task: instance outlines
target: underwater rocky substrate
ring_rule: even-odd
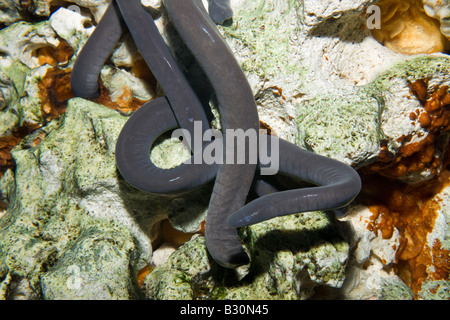
[[[413,56],[394,53],[371,37],[369,30],[361,29],[364,0],[345,5],[333,0],[319,4],[306,0],[301,7],[297,1],[232,3],[235,8],[235,24],[221,29],[245,71],[255,94],[261,121],[271,132],[311,150],[353,165],[363,177],[363,191],[344,219],[336,220],[331,212],[311,212],[278,218],[240,230],[240,236],[252,258],[251,267],[235,272],[218,267],[208,256],[202,233],[212,185],[208,185],[194,192],[175,198],[155,196],[134,189],[121,178],[115,166],[114,153],[116,139],[129,114],[145,102],[163,93],[126,36],[102,72],[100,96],[92,101],[71,97],[70,74],[74,59],[95,25],[91,15],[101,11],[100,2],[88,1],[93,6],[80,13],[62,8],[42,9],[51,2],[35,3],[45,20],[38,22],[20,14],[0,30],[0,77],[2,93],[0,123],[1,194],[4,202],[0,216],[0,297],[6,299],[216,299],[449,299],[449,167],[449,55],[436,53]],[[184,156],[177,141],[167,140],[154,149],[151,157],[166,166],[171,166]],[[187,70],[196,68],[162,16],[157,23]]]

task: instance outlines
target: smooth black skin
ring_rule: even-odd
[[[107,9],[102,17],[101,21],[93,32],[76,59],[71,77],[71,84],[74,95],[78,97],[91,98],[98,96],[98,78],[101,70],[107,59],[110,55],[126,28],[118,11],[114,1]]]
[[[141,53],[165,91],[167,96],[150,101],[134,112],[122,129],[116,147],[116,159],[119,170],[124,178],[135,187],[149,192],[169,194],[183,192],[216,179],[208,210],[206,229],[207,248],[213,258],[221,265],[230,268],[249,263],[249,259],[240,243],[236,228],[256,223],[279,216],[307,211],[336,209],[348,205],[360,191],[361,183],[359,176],[352,168],[338,161],[306,151],[279,138],[279,172],[313,183],[316,187],[279,191],[261,178],[255,178],[256,165],[250,164],[198,165],[186,164],[167,170],[157,168],[149,159],[149,151],[154,140],[165,131],[178,127],[191,128],[194,120],[206,121],[203,108],[187,82],[158,32],[149,13],[140,4],[140,0],[117,0],[108,9],[96,29],[77,59],[72,75],[72,86],[77,96],[88,97],[98,88],[92,79],[97,79],[101,68],[100,63],[106,60],[113,49],[112,39],[118,39],[117,33],[122,32],[127,25]],[[242,71],[199,0],[164,0],[164,5],[176,29],[203,69],[213,86],[217,96],[223,129],[259,129],[259,123],[253,94]],[[260,198],[245,204],[251,181]],[[115,21],[120,27],[109,25],[114,32],[104,26],[104,21]],[[210,126],[204,125],[205,130]]]
[[[322,210],[334,210],[336,216],[342,216],[345,212],[335,210],[347,206],[354,199],[361,189],[361,183],[359,175],[355,170],[343,163],[302,149],[297,146],[279,138],[280,162],[279,172],[286,175],[300,178],[317,186],[313,187],[281,191],[267,194],[252,201],[242,208],[232,214],[227,220],[228,224],[235,227],[241,227],[261,222],[279,216],[304,212]]]
[[[214,23],[221,24],[222,24],[226,21],[232,18],[233,14],[233,12],[230,6],[230,0],[208,0],[208,8],[209,14]]]
[[[98,95],[98,80],[101,69],[105,61],[109,57],[122,34],[128,26],[137,45],[144,59],[163,88],[166,94],[165,100],[151,101],[142,106],[125,125],[116,145],[116,162],[121,175],[131,184],[137,188],[154,193],[169,194],[183,192],[207,183],[215,178],[217,170],[217,165],[202,167],[198,165],[182,165],[170,170],[166,170],[159,168],[152,163],[148,157],[151,146],[158,136],[165,131],[179,127],[186,129],[194,136],[193,121],[202,121],[204,130],[209,129],[209,123],[202,106],[159,33],[150,14],[141,5],[139,0],[118,0],[111,3],[95,30],[79,54],[72,70],[71,85],[75,97],[90,98]],[[176,118],[177,126],[170,126],[166,116],[159,121],[151,125],[144,121],[153,119],[156,115],[150,116],[150,119],[140,119],[140,114],[149,108],[160,110],[163,103],[172,110],[172,117]],[[193,150],[194,153],[202,151]],[[125,24],[123,18],[127,19]]]
[[[164,5],[169,17],[180,36],[200,65],[213,86],[217,97],[223,133],[228,129],[242,129],[246,131],[250,129],[254,132],[259,132],[259,120],[256,105],[252,91],[245,76],[231,51],[205,10],[200,0],[164,0]],[[209,205],[205,228],[206,244],[210,253],[219,264],[230,268],[248,263],[249,259],[241,245],[236,229],[225,222],[230,214],[244,206],[256,169],[256,164],[250,164],[247,160],[245,164],[231,164],[225,163],[219,166],[212,194]],[[224,145],[227,146],[227,136],[224,134]]]
[[[144,59],[166,94],[166,105],[170,107],[178,125],[174,127],[167,127],[166,118],[162,118],[152,126],[145,124],[145,119],[137,119],[141,112],[135,114],[130,124],[126,126],[119,137],[116,147],[116,160],[119,170],[124,178],[131,184],[138,188],[149,192],[166,194],[183,192],[211,181],[216,176],[217,166],[203,167],[199,165],[189,165],[185,164],[169,170],[160,169],[151,162],[148,155],[152,144],[156,138],[166,131],[178,127],[188,130],[191,136],[194,137],[194,121],[202,121],[202,126],[205,130],[209,128],[209,123],[201,103],[197,96],[192,89],[157,29],[149,12],[141,5],[140,0],[116,0],[120,12],[132,36]],[[135,122],[144,122],[142,126],[137,126]],[[164,103],[152,101],[148,104]],[[203,150],[192,150],[194,154]],[[130,157],[133,153],[137,157]]]

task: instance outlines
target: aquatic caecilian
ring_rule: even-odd
[[[133,113],[122,129],[116,145],[116,162],[121,175],[134,187],[153,193],[171,194],[184,192],[216,179],[208,209],[205,231],[207,249],[215,261],[225,267],[232,268],[249,263],[249,259],[240,242],[236,228],[256,223],[279,216],[314,210],[331,210],[345,207],[357,196],[361,187],[360,177],[355,170],[343,163],[305,150],[282,139],[274,137],[279,147],[279,174],[300,178],[317,186],[287,190],[278,190],[257,173],[268,164],[250,162],[250,151],[245,150],[244,163],[205,164],[184,163],[174,168],[165,170],[154,166],[148,154],[155,139],[168,130],[180,127],[194,134],[194,121],[201,121],[205,129],[210,128],[203,106],[190,85],[155,26],[151,14],[142,7],[139,0],[114,0],[79,55],[73,69],[72,86],[75,95],[86,98],[96,96],[98,89],[98,77],[101,69],[123,32],[128,29],[144,59],[167,95],[150,101]],[[210,15],[208,15],[200,0],[163,0],[164,5],[170,19],[184,42],[210,81],[217,98],[222,129],[259,130],[259,120],[253,93],[243,72],[215,25],[229,19],[232,13],[228,0],[209,0]],[[246,203],[252,183],[260,198]]]

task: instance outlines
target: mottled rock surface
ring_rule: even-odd
[[[10,154],[14,164],[0,179],[0,193],[8,208],[0,212],[0,299],[311,299],[449,299],[448,258],[450,235],[449,188],[444,186],[430,199],[437,212],[424,242],[424,249],[430,252],[426,275],[419,289],[394,272],[404,234],[394,225],[388,238],[370,226],[381,224],[383,216],[375,218],[371,207],[359,199],[350,207],[348,216],[337,221],[332,212],[310,212],[277,218],[240,230],[240,237],[251,258],[251,264],[234,271],[221,268],[208,256],[201,230],[213,184],[177,197],[151,196],[128,185],[117,171],[114,158],[115,142],[132,109],[114,110],[101,104],[119,105],[126,100],[147,101],[162,93],[161,88],[135,72],[141,58],[129,36],[125,36],[102,71],[101,79],[108,96],[98,103],[65,95],[58,96],[58,88],[45,88],[56,96],[62,113],[49,117],[49,94],[43,98],[41,86],[49,72],[69,73],[77,54],[94,29],[108,1],[87,0],[61,1],[63,8],[51,11],[51,1],[31,1],[32,5],[23,8],[17,0],[0,0],[0,19],[4,26],[0,33],[0,138],[5,139],[30,126],[36,126],[30,134],[23,134]],[[366,26],[365,9],[376,1],[251,1],[231,0],[234,16],[232,26],[219,27],[248,78],[255,97],[261,122],[275,134],[308,149],[361,169],[380,162],[405,157],[405,149],[414,155],[414,146],[427,145],[434,136],[431,158],[443,162],[449,139],[449,130],[424,121],[435,115],[425,101],[432,99],[438,89],[446,93],[450,84],[450,58],[442,53],[410,56],[393,52],[374,39]],[[157,26],[196,86],[203,85],[198,68],[174,31],[158,0],[142,1],[155,14]],[[178,140],[165,139],[149,155],[161,167],[172,167],[188,156]],[[395,181],[413,185],[437,179],[445,168],[427,164],[395,177]],[[441,20],[443,34],[447,31],[448,1],[424,1],[427,14]],[[43,54],[63,47],[74,52],[65,61]],[[152,263],[156,265],[138,288],[138,272]],[[167,219],[175,230],[167,232],[162,221]],[[187,233],[183,245],[176,230]],[[215,126],[220,127],[220,116],[216,114]],[[443,116],[448,105],[442,102]],[[447,271],[447,278],[437,277]]]

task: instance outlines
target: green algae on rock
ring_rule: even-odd
[[[383,137],[380,131],[379,120],[382,108],[379,101],[374,97],[361,96],[353,89],[348,92],[340,92],[339,97],[334,93],[318,95],[312,99],[298,104],[297,108],[299,115],[297,119],[298,131],[296,138],[297,144],[317,153],[337,159],[350,165],[355,164],[361,166],[375,158],[380,145],[380,141]]]
[[[8,211],[0,219],[0,299],[25,298],[126,299],[143,297],[135,285],[136,271],[151,261],[152,249],[151,240],[157,239],[159,222],[167,217],[176,229],[191,232],[197,231],[205,217],[211,186],[175,199],[149,195],[133,188],[120,178],[115,167],[114,152],[115,140],[127,118],[100,105],[80,99],[71,99],[66,114],[59,120],[53,120],[41,129],[45,137],[37,147],[27,142],[28,136],[12,152],[18,168],[6,172],[0,182],[1,195],[9,201]],[[423,129],[410,124],[409,113],[420,105],[409,92],[408,82],[427,77],[432,84],[448,85],[449,59],[443,55],[421,56],[411,59],[390,53],[361,29],[358,20],[367,1],[348,2],[334,1],[232,1],[235,11],[234,25],[220,28],[247,75],[254,91],[261,120],[270,127],[275,134],[320,153],[359,167],[371,162],[378,156],[381,141],[388,141],[388,149],[394,154],[401,144],[396,140],[403,135],[421,133]],[[359,231],[341,233],[340,227],[353,222],[338,222],[327,213],[314,212],[278,218],[241,230],[241,238],[252,257],[252,266],[240,274],[220,268],[209,259],[203,236],[197,236],[177,249],[166,261],[146,277],[144,296],[153,299],[282,299],[329,298],[325,291],[336,293],[342,298],[411,299],[412,293],[398,277],[388,274],[381,263],[370,269],[384,252],[369,245],[361,265],[362,273],[353,272],[352,261],[363,246]],[[43,45],[53,47],[63,38],[77,52],[93,28],[85,17],[61,7],[47,22],[29,23],[20,22],[0,31],[0,48],[7,53],[0,58],[1,102],[0,130],[2,134],[26,121],[39,122],[41,101],[36,94],[36,86],[48,66],[37,66],[35,48]],[[122,88],[136,82],[127,71],[136,57],[136,52],[125,52],[125,58],[118,53],[101,72],[105,86],[117,95]],[[153,149],[151,157],[162,167],[171,167],[183,159],[181,143],[169,139]],[[446,281],[424,282],[420,297],[426,299],[445,298]],[[363,273],[360,281],[376,285],[349,292],[346,284]],[[132,89],[134,96],[152,98],[145,86],[138,83]],[[96,0],[76,0],[77,5],[93,8],[104,1]],[[65,66],[70,68],[77,54]],[[43,5],[48,0],[32,2]]]
[[[104,243],[104,247],[117,253],[116,259],[106,255],[104,267],[93,270],[92,276],[113,278],[110,289],[121,295],[115,298],[127,299],[134,290],[131,276],[143,262],[150,260],[151,248],[149,236],[140,229],[150,227],[164,216],[163,201],[158,198],[133,189],[118,176],[114,158],[115,141],[126,118],[115,111],[82,99],[71,99],[66,114],[58,121],[54,120],[46,126],[48,134],[40,144],[32,148],[20,145],[11,150],[16,164],[15,173],[9,172],[2,180],[2,190],[8,196],[9,209],[0,221],[0,260],[14,279],[29,279],[35,291],[40,292],[40,279],[46,279],[44,297],[60,297],[70,274],[63,273],[65,261],[76,263],[72,250],[79,252],[87,244]],[[95,259],[104,257],[100,254],[90,257],[95,247],[85,251],[84,263],[78,267],[87,266]],[[72,297],[83,298],[93,297],[93,293],[84,287],[85,291]],[[120,243],[115,249],[108,239],[117,239]],[[124,266],[130,269],[127,277],[121,276]],[[93,230],[103,230],[102,235],[95,235]],[[86,230],[91,230],[94,234],[90,240]],[[117,259],[117,265],[109,262]],[[80,269],[88,274],[89,270]],[[148,210],[155,214],[147,214]],[[113,286],[119,287],[114,291]]]
[[[422,288],[419,294],[420,299],[427,300],[450,300],[450,281],[440,280],[432,281],[434,280],[428,280],[422,283]]]
[[[381,300],[411,300],[414,298],[414,294],[410,288],[402,281],[397,277],[393,276],[386,278],[382,278],[380,282],[380,294]]]
[[[153,299],[163,298],[168,299],[302,299],[310,298],[314,293],[314,287],[325,285],[336,288],[342,287],[345,277],[345,270],[350,248],[340,235],[333,219],[321,212],[313,212],[273,219],[250,227],[241,234],[251,254],[252,264],[249,271],[240,270],[248,275],[239,281],[240,274],[218,267],[208,255],[203,236],[197,236],[182,246],[170,256],[167,262],[155,268],[146,278],[146,297]],[[174,278],[180,279],[175,282],[170,281]]]
[[[235,43],[242,48],[245,58],[240,61],[243,69],[250,77],[250,82],[255,75],[262,79],[275,76],[281,76],[280,72],[281,70],[295,78],[290,81],[296,81],[300,84],[305,80],[302,76],[303,67],[296,53],[296,48],[292,46],[292,42],[300,28],[299,21],[301,14],[301,4],[296,1],[286,1],[276,4],[272,2],[257,0],[250,3],[234,17],[234,23],[229,27],[221,28],[224,35],[229,41]]]
[[[360,167],[374,161],[378,155],[382,140],[388,141],[388,149],[395,153],[401,145],[397,140],[401,136],[416,135],[420,132],[425,133],[419,124],[412,126],[409,114],[419,107],[419,102],[411,97],[408,84],[419,79],[427,79],[434,85],[445,85],[449,82],[447,76],[450,71],[450,59],[445,56],[421,56],[394,64],[365,86],[340,88],[339,92],[332,92],[315,95],[312,99],[303,101],[297,105],[298,114],[297,121],[298,133],[296,137],[298,144],[319,153]]]
[[[44,299],[132,299],[139,298],[139,291],[136,284],[131,281],[134,277],[135,271],[132,266],[136,263],[137,253],[136,246],[131,235],[122,228],[99,224],[83,230],[72,246],[64,251],[55,264],[45,273],[41,277],[42,294]]]
[[[175,225],[182,229],[189,225],[191,229],[198,229],[207,205],[208,190],[200,189],[187,196],[176,199],[148,194],[133,188],[121,178],[116,168],[114,153],[116,141],[120,131],[127,118],[116,111],[83,99],[76,98],[69,100],[66,112],[59,120],[53,120],[41,129],[46,136],[37,146],[31,147],[24,140],[11,151],[16,164],[15,172],[8,170],[0,181],[1,191],[9,204],[7,212],[0,220],[0,264],[7,271],[1,278],[5,297],[15,298],[11,289],[21,281],[28,281],[35,298],[56,299],[64,298],[83,299],[99,298],[110,299],[127,299],[139,297],[135,282],[137,270],[151,261],[152,249],[151,241],[157,237],[157,223],[169,216]],[[186,211],[177,206],[170,205],[175,200],[190,209]],[[164,158],[155,150],[156,157]],[[74,272],[79,276],[75,279]]]
[[[8,134],[15,128],[23,123],[21,117],[22,110],[19,100],[22,96],[24,91],[24,85],[27,73],[29,72],[29,68],[20,62],[19,61],[15,61],[7,66],[0,66],[0,91],[1,95],[0,99],[0,135],[3,136]]]

